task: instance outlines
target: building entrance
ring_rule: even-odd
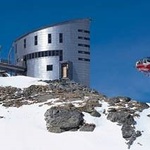
[[[70,78],[68,79],[72,80],[72,63],[70,62],[65,62],[61,63],[61,78]]]

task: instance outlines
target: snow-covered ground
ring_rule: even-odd
[[[46,83],[44,82],[40,82],[40,79],[36,78],[29,77],[25,76],[12,76],[10,77],[0,77],[0,86],[10,86],[20,88],[26,88],[32,85],[46,85]]]
[[[0,149],[3,150],[50,150],[48,149],[57,150],[101,150],[99,149],[106,150],[127,150],[128,148],[125,143],[126,141],[122,138],[121,131],[121,127],[107,120],[105,114],[101,113],[103,115],[99,118],[93,117],[87,113],[84,113],[85,120],[89,123],[94,123],[98,127],[92,132],[83,132],[79,131],[75,132],[67,132],[59,134],[53,133],[48,132],[46,128],[46,123],[44,119],[44,114],[49,107],[49,106],[45,105],[41,105],[42,103],[39,104],[27,105],[17,108],[12,107],[6,108],[0,105],[0,116],[5,117],[0,119]],[[150,118],[146,116],[150,113],[150,109],[148,109],[143,111],[140,115],[141,117],[136,120],[138,122],[136,126],[139,130],[143,131],[142,136],[137,138],[137,139],[131,147],[131,150],[149,150],[150,146]],[[0,86],[11,86],[18,87],[22,88],[27,87],[33,84],[43,84],[43,82],[38,83],[38,79],[20,76],[16,77],[0,77]],[[102,108],[96,108],[99,112],[103,112],[103,109],[108,107],[105,101]]]

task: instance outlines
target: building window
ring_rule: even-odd
[[[90,40],[90,38],[86,37],[84,37],[84,40]]]
[[[38,36],[34,36],[34,45],[38,45]]]
[[[84,46],[84,44],[78,44],[78,46]]]
[[[88,37],[87,37],[78,36],[78,39],[89,40],[91,39]]]
[[[90,33],[90,31],[81,29],[78,29],[78,32]]]
[[[82,54],[86,54],[90,55],[90,52],[84,51],[78,51],[78,53]]]
[[[86,33],[90,33],[90,31],[86,30],[83,31]]]
[[[59,33],[59,43],[63,43],[63,33]]]
[[[83,30],[82,29],[78,29],[78,32],[83,32]]]
[[[78,39],[83,39],[83,37],[79,36],[78,35]]]
[[[24,56],[26,59],[27,60],[37,58],[51,56],[59,56],[59,60],[62,61],[63,59],[63,51],[61,50],[52,50],[48,51],[42,51],[28,54]]]
[[[60,54],[60,58],[59,58],[61,62],[63,59],[63,53],[61,49]]]
[[[47,71],[52,71],[53,69],[53,65],[47,65]]]
[[[78,60],[82,61],[86,61],[90,62],[90,59],[84,58],[78,58]]]
[[[15,44],[15,53],[17,53],[17,44]]]
[[[48,34],[48,43],[52,43],[52,39],[51,34]]]
[[[78,46],[87,47],[91,48],[90,47],[90,45],[84,44],[78,44]]]
[[[24,48],[26,48],[26,39],[24,39]]]

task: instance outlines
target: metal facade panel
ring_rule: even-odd
[[[28,76],[40,78],[46,80],[52,80],[59,79],[60,70],[59,67],[59,58],[58,56],[54,56],[50,58],[48,57],[47,57],[32,59],[28,61],[27,62],[27,74]],[[51,71],[47,71],[47,65],[53,65],[53,70]]]
[[[52,26],[40,29],[25,35],[15,41],[16,46],[17,44],[16,57],[16,64],[21,66],[26,63],[27,67],[27,75],[30,76],[49,79],[52,80],[61,78],[60,77],[60,65],[58,65],[62,62],[58,59],[60,58],[56,56],[43,57],[26,60],[26,62],[22,62],[25,55],[37,52],[46,51],[64,50],[63,51],[63,61],[68,61],[72,62],[73,66],[72,71],[73,69],[73,80],[75,81],[83,84],[89,86],[90,76],[90,54],[86,52],[90,52],[90,20],[86,19],[80,19],[82,20],[73,21],[69,21],[64,23],[57,24],[56,26]],[[46,66],[50,64],[54,65],[53,70],[54,71],[45,71]],[[63,35],[63,42],[59,44],[59,34],[62,33]],[[51,34],[51,43],[48,43],[48,34]],[[34,44],[34,37],[37,36],[37,45]],[[83,53],[79,53],[79,51],[81,52]]]

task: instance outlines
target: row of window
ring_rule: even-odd
[[[37,58],[49,56],[59,56],[59,60],[62,61],[63,59],[63,51],[61,50],[53,50],[49,51],[42,51],[28,54],[24,56],[24,60],[27,60]]]
[[[52,43],[52,34],[48,34],[47,37],[47,41],[48,43]],[[63,33],[59,33],[59,43],[63,43]],[[36,36],[38,35],[34,36],[34,45],[38,45],[38,36]],[[78,39],[89,40],[91,39],[88,37],[87,37],[78,36]],[[81,32],[90,33],[90,31],[79,29],[78,28],[78,32]],[[24,48],[26,48],[27,42],[26,38],[25,40],[24,38],[23,43]],[[79,46],[81,46],[90,47],[88,45],[84,44],[79,44]],[[17,50],[17,44],[16,46],[16,52]]]
[[[82,61],[86,61],[90,62],[90,59],[84,58],[78,58],[78,60]]]
[[[78,46],[86,47],[90,48],[90,45],[86,44],[80,44],[79,42]]]
[[[82,54],[86,54],[90,55],[90,52],[84,51],[78,51],[78,53]]]
[[[91,39],[88,37],[87,37],[78,36],[78,39],[89,40]]]
[[[90,33],[90,31],[82,29],[78,29],[78,32]]]
[[[63,33],[59,33],[59,43],[63,43]],[[50,34],[49,33],[47,39],[49,40],[46,42],[51,43],[52,43],[52,35]],[[38,45],[38,36],[36,36],[38,35],[34,36],[34,45]],[[26,43],[27,45],[26,39],[24,39],[24,45],[23,43],[24,47],[25,49],[26,47]]]

